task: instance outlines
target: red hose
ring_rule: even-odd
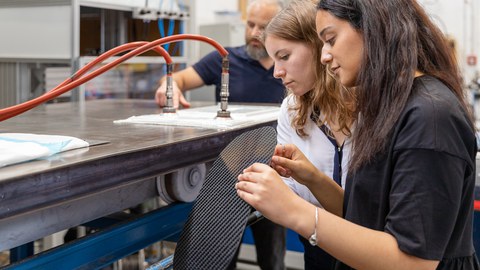
[[[83,78],[80,83],[72,83],[74,82],[78,82],[82,75],[91,69],[97,64],[110,57],[119,53],[148,44],[150,42],[132,42],[114,48],[104,53],[86,65],[69,78],[64,81],[48,92],[36,98],[17,105],[6,108],[0,110],[0,121],[2,121],[15,116],[31,109],[42,103],[52,99],[74,88],[83,83],[88,81],[110,69],[122,62],[129,58],[123,58],[124,60],[115,62],[118,64],[106,66],[104,66],[96,70]],[[159,46],[154,48],[154,50],[163,56],[168,64],[173,62],[170,56],[166,50]],[[118,59],[116,60],[121,60],[123,56]]]
[[[134,42],[125,44],[112,49],[106,52],[98,57],[78,71],[73,75],[48,92],[36,98],[23,103],[2,109],[0,109],[0,122],[27,111],[72,89],[86,82],[107,71],[125,61],[133,57],[152,49],[162,55],[165,59],[167,64],[172,63],[172,60],[168,53],[160,45],[176,41],[188,39],[202,41],[210,44],[216,48],[223,57],[227,57],[228,53],[219,43],[210,38],[198,35],[188,34],[180,34],[166,37],[150,42]],[[82,77],[86,72],[102,61],[116,54],[132,49],[133,47],[135,49],[109,63]]]

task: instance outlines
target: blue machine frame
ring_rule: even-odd
[[[108,265],[122,258],[154,243],[163,240],[177,237],[181,231],[184,224],[193,205],[192,203],[177,203],[153,211],[127,222],[123,222],[99,232],[58,247],[9,265],[5,269],[89,269],[97,269]]]

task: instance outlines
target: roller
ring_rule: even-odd
[[[196,199],[204,182],[206,174],[206,165],[202,163],[203,164],[197,164],[182,168],[175,172],[157,177],[156,183],[158,194],[162,200],[169,204],[175,202],[191,202]]]

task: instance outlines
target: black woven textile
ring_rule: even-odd
[[[237,181],[237,176],[247,167],[256,162],[268,164],[273,154],[276,143],[276,130],[272,127],[263,127],[255,130],[248,131],[235,138],[220,154],[210,170],[184,227],[175,251],[173,267],[176,270],[217,270],[226,269],[233,258],[237,248],[240,244],[250,211],[250,206],[237,196],[234,186]]]

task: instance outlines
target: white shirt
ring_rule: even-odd
[[[337,150],[329,139],[325,134],[309,117],[305,125],[304,129],[308,136],[304,137],[300,137],[292,126],[291,123],[293,117],[296,112],[287,110],[295,104],[295,99],[293,95],[289,95],[283,100],[278,118],[277,135],[278,144],[295,144],[309,160],[314,165],[321,171],[328,176],[333,179],[334,167],[334,157]],[[285,183],[298,195],[308,201],[318,206],[321,206],[317,200],[307,187],[299,183],[291,178],[283,178]],[[341,164],[342,170],[342,176],[341,183],[343,189],[345,186],[347,168],[350,156],[351,148],[351,140],[346,138],[343,148],[343,155]]]

